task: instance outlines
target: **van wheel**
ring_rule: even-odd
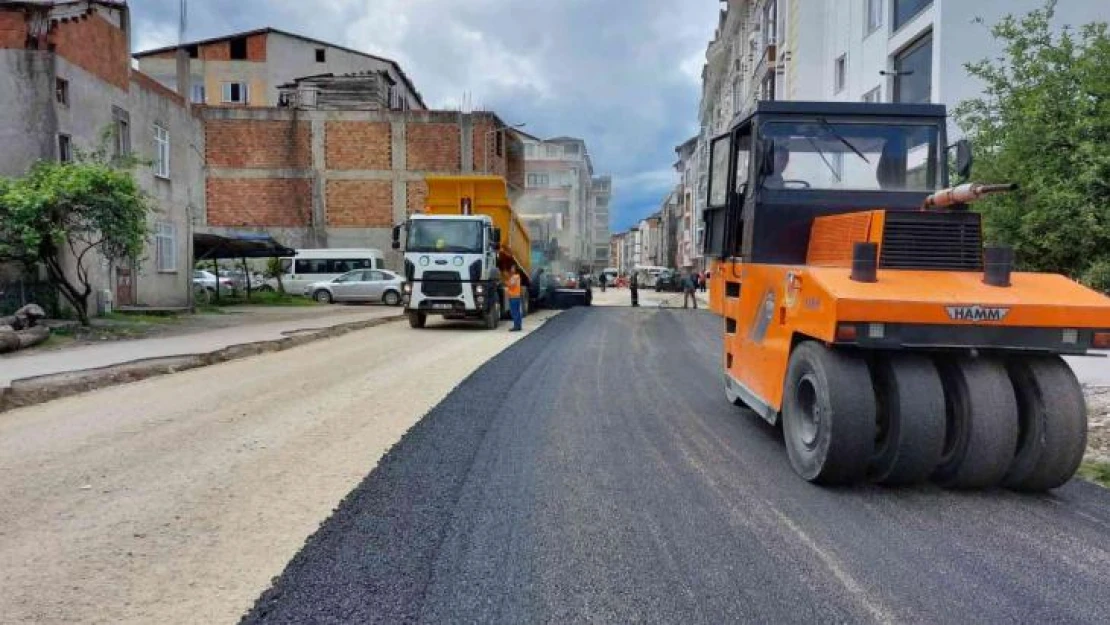
[[[866,362],[857,355],[827,348],[808,340],[797,347],[790,358],[783,402],[784,435],[790,461],[795,471],[807,481],[824,484],[841,484],[854,482],[864,477],[874,446],[876,408],[870,375]]]
[[[407,315],[410,327],[416,329],[421,329],[425,327],[427,318],[426,314],[421,312],[409,312]]]
[[[331,293],[325,290],[321,289],[314,293],[313,298],[318,302],[322,304],[331,304],[333,300]]]
[[[490,305],[487,311],[484,319],[486,329],[491,330],[495,330],[499,325],[501,318],[501,307],[500,298],[496,298]]]
[[[395,291],[387,291],[383,297],[383,304],[387,306],[394,307],[400,304],[401,300],[401,296]]]

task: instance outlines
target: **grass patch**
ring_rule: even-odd
[[[1096,483],[1104,487],[1110,488],[1110,463],[1106,462],[1090,461],[1084,461],[1079,469],[1078,474],[1085,479]]]
[[[176,314],[172,313],[157,314],[155,313],[135,313],[113,312],[99,317],[102,319],[116,322],[136,324],[161,325],[176,323],[178,320]]]
[[[198,304],[197,309],[206,312],[219,308],[235,306],[263,306],[286,307],[310,307],[319,305],[316,301],[310,298],[288,294],[282,294],[275,292],[257,292],[251,294],[249,300],[245,295],[235,296],[222,296],[219,301],[205,304]]]

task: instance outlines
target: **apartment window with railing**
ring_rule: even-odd
[[[764,44],[766,46],[777,44],[777,0],[768,0],[763,7],[763,20],[762,29]]]
[[[527,174],[526,183],[527,187],[534,188],[545,188],[550,186],[550,176],[547,174],[536,174]]]

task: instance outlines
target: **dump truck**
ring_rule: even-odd
[[[428,193],[424,208],[393,229],[393,249],[404,250],[404,282],[402,299],[411,328],[423,328],[431,315],[452,319],[473,319],[482,321],[487,329],[494,329],[509,313],[507,286],[512,266],[518,269],[523,290],[529,288],[531,244],[528,231],[511,207],[505,178],[495,176],[427,176],[426,181]],[[521,299],[526,315],[529,297]]]
[[[991,194],[1013,192],[1015,185],[948,184],[951,161],[962,181],[970,178],[972,152],[966,139],[947,147],[945,107],[939,105],[805,102],[762,102],[711,143],[706,252],[713,258],[724,322],[724,397],[731,403],[749,408],[771,424],[781,424],[790,463],[799,477],[817,484],[841,484],[868,480],[882,484],[910,484],[927,480],[952,488],[1004,487],[1024,491],[1045,491],[1062,485],[1075,474],[1086,448],[1087,418],[1083,390],[1062,355],[1084,356],[1110,347],[1110,299],[1060,275],[1014,271],[1014,250],[984,241],[981,216],[968,205]]]

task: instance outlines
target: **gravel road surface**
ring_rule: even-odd
[[[248,623],[433,622],[680,622],[684,623],[895,622],[1106,622],[1110,613],[1110,491],[1075,481],[1051,495],[1025,496],[1003,491],[959,494],[931,487],[822,489],[798,480],[789,467],[780,434],[753,415],[725,404],[719,382],[719,319],[702,312],[594,308],[568,311],[480,368],[405,436],[308,542],[245,619]]]
[[[0,415],[0,623],[26,622],[181,623],[226,623],[238,620],[348,492],[372,470],[385,450],[479,365],[521,337],[506,331],[488,332],[473,325],[434,323],[417,332],[402,321],[289,350],[94,392]],[[548,312],[525,321],[533,329]]]

